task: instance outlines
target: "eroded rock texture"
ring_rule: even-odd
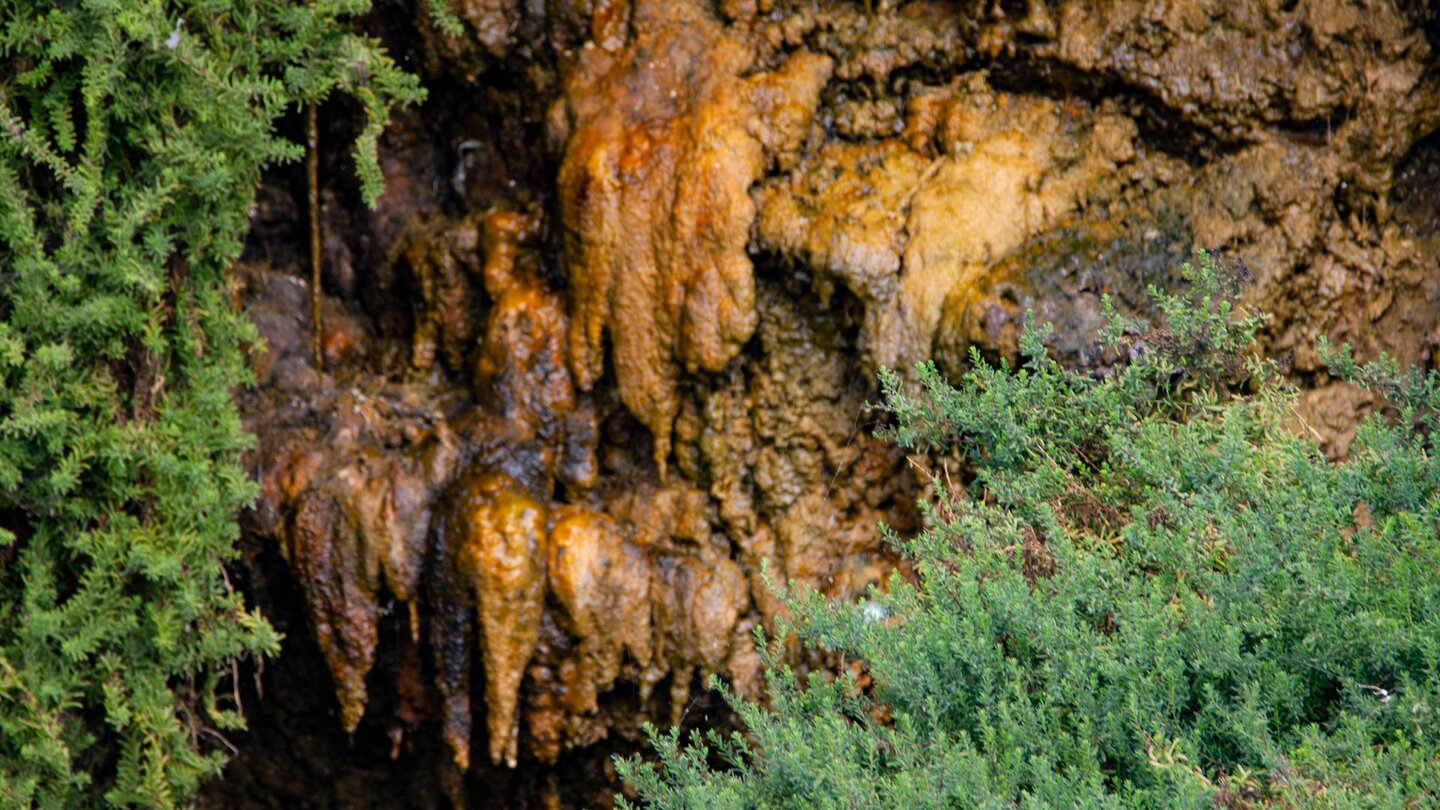
[[[293,190],[277,179],[264,189],[240,296],[270,347],[255,359],[259,386],[247,395],[262,497],[249,521],[252,543],[281,555],[298,586],[303,613],[338,702],[336,724],[360,739],[382,727],[392,756],[443,757],[435,778],[453,803],[528,801],[545,806],[604,803],[610,785],[577,794],[543,770],[520,786],[495,776],[635,740],[641,721],[682,722],[712,673],[753,694],[760,669],[750,634],[782,610],[760,573],[850,599],[893,566],[874,529],[881,520],[909,531],[923,476],[870,433],[875,369],[935,357],[949,373],[963,371],[970,351],[1014,359],[1026,309],[1055,324],[1052,351],[1071,365],[1103,364],[1094,344],[1102,294],[1136,313],[1196,246],[1244,258],[1257,277],[1250,300],[1273,313],[1264,348],[1292,356],[1303,418],[1342,454],[1360,414],[1379,405],[1329,380],[1312,350],[1320,334],[1431,366],[1440,341],[1440,78],[1437,19],[1423,4],[1369,0],[1185,2],[873,2],[750,0],[579,0],[545,3],[455,0],[464,35],[441,36],[423,11],[384,7],[376,29],[426,70],[433,101],[400,119],[381,153],[390,188],[373,214],[350,205],[342,178],[326,189],[325,375],[314,374]]]

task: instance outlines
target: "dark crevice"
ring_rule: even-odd
[[[944,65],[922,63],[895,70],[882,88],[873,79],[833,80],[825,89],[821,106],[822,116],[841,102],[894,99],[900,102],[902,118],[905,112],[903,102],[919,89],[947,86],[958,76],[982,69],[988,70],[988,80],[996,90],[1063,101],[1079,98],[1096,105],[1108,99],[1137,120],[1142,145],[1199,167],[1251,145],[1255,139],[1232,135],[1190,119],[1150,91],[1113,75],[1083,71],[1050,59],[1024,55],[987,61],[974,60]],[[1308,143],[1341,125],[1348,111],[1336,117],[1279,128],[1284,135]],[[836,136],[833,119],[820,119],[829,136]]]
[[[1432,0],[1399,0],[1398,5],[1403,14],[1413,22],[1416,28],[1423,32],[1432,54],[1440,53],[1440,6]],[[1440,70],[1440,65],[1435,66]]]
[[[1150,90],[1127,82],[1115,75],[1083,71],[1051,59],[1021,56],[996,60],[986,65],[992,87],[1012,93],[1036,95],[1060,101],[1078,98],[1097,104],[1109,99],[1137,121],[1143,145],[1197,167],[1238,151],[1251,143],[1249,139],[1237,137],[1189,119]]]
[[[1436,130],[1416,143],[1396,168],[1390,200],[1398,219],[1416,233],[1433,234],[1440,233],[1440,130]]]
[[[1335,110],[1329,115],[1306,120],[1294,119],[1288,117],[1273,125],[1273,129],[1281,136],[1294,142],[1309,146],[1323,146],[1329,143],[1333,136],[1353,115],[1354,111],[1344,106]]]

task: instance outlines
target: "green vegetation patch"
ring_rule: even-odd
[[[1292,398],[1273,365],[1246,353],[1263,321],[1236,309],[1237,274],[1201,253],[1184,296],[1153,294],[1163,317],[1155,327],[1111,316],[1103,339],[1121,360],[1111,374],[1096,376],[1067,371],[1046,358],[1042,330],[1029,330],[1023,369],[991,368],[979,359],[956,387],[922,364],[914,392],[892,373],[882,377],[894,441],[935,460],[937,497],[922,504],[928,528],[913,540],[890,536],[914,569],[856,604],[833,604],[812,593],[791,592],[789,631],[809,643],[864,662],[868,678],[795,675],[769,645],[767,706],[730,698],[747,731],[730,737],[651,732],[659,762],[623,761],[620,770],[649,808],[1431,807],[1440,795],[1440,472],[1436,463],[1440,382],[1419,373],[1403,375],[1389,361],[1358,368],[1345,352],[1325,352],[1340,373],[1387,393],[1399,413],[1363,424],[1345,464],[1327,463],[1315,442],[1296,429]]]
[[[229,299],[226,270],[237,257],[262,168],[299,157],[304,149],[275,135],[277,117],[340,90],[359,99],[369,118],[357,147],[358,172],[368,200],[380,192],[374,146],[391,104],[422,97],[413,78],[400,72],[374,42],[350,32],[346,19],[367,10],[366,0],[318,0],[307,4],[269,0],[0,0],[0,546],[0,806],[172,806],[185,803],[223,763],[222,732],[243,725],[235,705],[216,692],[238,656],[277,652],[278,636],[229,586],[222,566],[235,555],[236,513],[255,493],[239,462],[247,445],[230,392],[249,378],[242,351],[256,336]]]

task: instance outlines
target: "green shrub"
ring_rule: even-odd
[[[367,0],[76,0],[61,3],[0,0],[0,546],[0,803],[4,806],[170,806],[185,803],[222,764],[220,731],[243,724],[235,705],[222,705],[216,689],[239,655],[275,653],[279,637],[228,585],[222,565],[235,554],[236,512],[255,492],[238,461],[246,445],[230,390],[249,378],[242,351],[255,334],[230,301],[226,270],[238,255],[261,169],[304,153],[273,131],[278,116],[339,89],[358,98],[370,118],[357,147],[359,174],[369,200],[380,191],[374,145],[392,103],[419,100],[420,89],[371,41],[351,33],[343,20],[367,9]]]
[[[1391,362],[1358,368],[1346,353],[1330,354],[1338,371],[1389,393],[1401,411],[1391,424],[1374,417],[1360,428],[1347,463],[1328,464],[1313,441],[1287,426],[1293,401],[1273,366],[1244,354],[1262,320],[1237,316],[1234,275],[1202,253],[1185,296],[1154,295],[1164,318],[1155,329],[1112,318],[1104,336],[1123,362],[1103,378],[1064,370],[1045,358],[1039,331],[1029,331],[1024,369],[976,367],[952,388],[927,364],[919,367],[920,393],[911,395],[892,373],[882,377],[894,440],[913,450],[948,449],[965,464],[924,508],[928,529],[913,539],[890,538],[913,564],[913,579],[895,573],[887,588],[852,606],[793,591],[789,633],[865,665],[872,681],[794,674],[768,647],[768,707],[729,697],[747,732],[729,737],[650,732],[659,762],[623,761],[620,770],[648,807],[666,808],[1434,806],[1440,793],[1440,484],[1435,441],[1440,388],[1433,376],[1399,374]]]

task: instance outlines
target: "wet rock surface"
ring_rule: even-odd
[[[934,357],[949,374],[963,371],[970,351],[1014,360],[1026,310],[1056,325],[1050,347],[1066,364],[1104,366],[1094,341],[1102,296],[1144,314],[1147,284],[1163,284],[1196,246],[1243,258],[1256,275],[1248,301],[1273,313],[1264,349],[1286,355],[1303,395],[1296,415],[1342,455],[1360,416],[1380,405],[1331,381],[1312,351],[1320,334],[1430,366],[1440,351],[1440,24],[1424,4],[1372,2],[881,2],[586,0],[545,3],[453,2],[463,35],[440,35],[421,3],[380,5],[372,30],[422,72],[433,93],[425,108],[398,116],[381,149],[389,189],[374,213],[359,208],[339,151],[326,156],[323,374],[313,367],[301,179],[278,172],[263,187],[235,292],[267,344],[241,402],[258,442],[250,460],[260,488],[235,578],[287,634],[286,655],[259,672],[244,696],[254,730],[235,739],[239,757],[206,799],[214,807],[606,806],[617,787],[607,756],[637,747],[642,722],[728,723],[703,684],[713,674],[754,695],[760,670],[750,635],[782,610],[761,575],[852,599],[893,567],[874,526],[913,530],[921,481],[901,454],[871,437],[875,369]],[[349,113],[325,109],[326,143],[345,143]]]

